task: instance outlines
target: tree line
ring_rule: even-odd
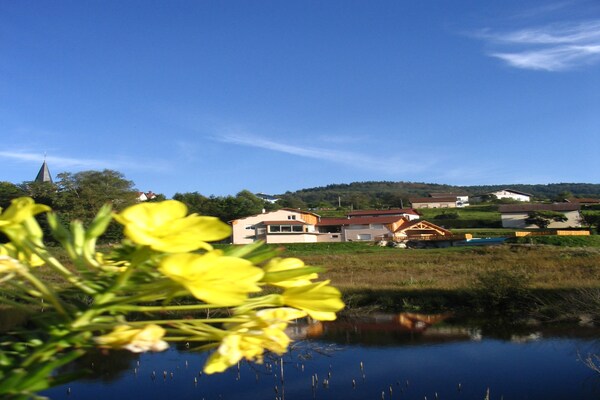
[[[10,204],[12,199],[25,196],[32,197],[37,203],[49,205],[64,223],[77,219],[85,224],[91,221],[103,204],[110,203],[116,212],[139,202],[139,192],[135,187],[134,182],[125,178],[123,174],[117,171],[106,169],[102,171],[85,171],[74,173],[64,172],[57,175],[54,182],[42,182],[28,181],[18,184],[7,182],[0,182],[0,207],[5,210]],[[176,193],[172,198],[187,204],[190,213],[214,216],[226,222],[239,218],[262,212],[280,208],[281,206],[266,202],[247,190],[243,190],[234,196],[214,196],[206,197],[197,192],[187,193]],[[121,239],[121,229],[116,223],[112,223],[103,238],[104,241],[113,241]],[[147,201],[155,202],[167,199],[164,195],[158,194],[155,198]],[[39,222],[43,229],[47,230],[45,221],[42,216]]]
[[[190,213],[214,216],[225,222],[252,215],[281,208],[308,209],[318,209],[320,214],[327,215],[328,210],[341,214],[350,209],[378,209],[410,207],[409,199],[413,197],[425,197],[434,192],[463,193],[473,196],[504,188],[508,188],[532,194],[536,200],[559,201],[567,197],[593,197],[600,198],[600,184],[569,183],[538,185],[457,186],[427,183],[372,181],[346,184],[337,184],[288,192],[278,196],[278,200],[275,204],[263,200],[247,190],[243,190],[235,195],[223,196],[205,196],[197,192],[176,193],[172,198],[187,204]],[[58,174],[54,183],[29,181],[18,184],[7,182],[0,182],[0,207],[7,208],[12,199],[23,196],[29,196],[39,203],[49,205],[65,223],[77,218],[85,223],[90,221],[103,204],[110,203],[116,212],[138,202],[138,192],[133,182],[117,171],[106,169],[102,171],[85,171],[74,173],[65,172]],[[119,239],[120,229],[116,224],[107,231],[107,239]],[[160,194],[150,201],[158,201],[167,199]],[[597,218],[593,212],[587,218]]]
[[[379,209],[405,207],[410,207],[410,198],[421,197],[427,197],[432,193],[454,193],[480,197],[485,200],[488,193],[503,189],[510,189],[531,194],[535,201],[562,201],[566,198],[573,197],[583,197],[600,198],[600,184],[576,183],[496,185],[457,186],[429,183],[377,181],[369,181],[346,184],[333,184],[325,186],[298,190],[293,192],[289,191],[280,196],[278,203],[285,207],[298,208],[339,208],[366,209]]]

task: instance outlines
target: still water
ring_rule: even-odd
[[[397,314],[373,316],[323,324],[298,325],[289,334],[297,339],[290,352],[282,357],[267,358],[262,365],[243,363],[222,374],[207,376],[200,372],[207,356],[175,348],[161,353],[136,355],[129,353],[96,354],[81,360],[70,369],[89,368],[93,376],[42,393],[54,399],[168,399],[172,400],[185,399],[225,400],[230,399],[279,399],[283,400],[326,399],[485,399],[489,394],[489,399],[600,399],[600,375],[586,365],[586,358],[600,353],[600,329],[587,326],[545,326],[539,325],[516,326],[509,320],[464,321],[442,315]]]

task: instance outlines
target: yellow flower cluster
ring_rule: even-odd
[[[257,252],[258,256],[251,253],[260,247],[255,244],[244,248],[216,249],[209,243],[227,238],[231,232],[230,227],[216,218],[190,214],[183,203],[173,200],[156,203],[140,203],[115,214],[105,206],[85,230],[82,222],[74,222],[67,228],[61,225],[56,215],[49,213],[50,231],[65,249],[72,262],[67,269],[43,246],[41,230],[35,218],[37,214],[51,211],[49,207],[37,204],[31,198],[18,198],[0,214],[0,229],[12,242],[0,246],[0,284],[9,283],[17,291],[24,290],[21,299],[38,305],[40,299],[57,312],[57,332],[81,333],[83,338],[94,337],[93,343],[101,348],[126,349],[135,352],[166,350],[169,341],[201,341],[216,342],[216,349],[206,362],[205,373],[220,372],[244,359],[261,363],[266,351],[283,355],[291,341],[285,330],[294,320],[305,317],[326,321],[336,319],[336,313],[344,307],[339,290],[331,286],[329,281],[317,281],[319,268],[306,266],[301,259],[273,257],[277,252]],[[127,322],[127,312],[177,311],[182,310],[186,312],[226,308],[226,318],[184,319]],[[94,299],[87,305],[72,305],[61,295],[70,291],[58,290],[29,272],[28,267],[42,265],[52,269],[69,285]],[[108,254],[97,253],[95,243],[113,218],[124,226],[124,234],[128,240]],[[193,304],[176,304],[171,300],[187,298],[191,296],[197,300]],[[65,342],[59,336],[56,352],[64,350]],[[23,280],[18,282],[10,279],[17,273]]]
[[[195,214],[187,215],[187,207],[183,203],[173,200],[168,200],[160,203],[142,203],[128,208],[119,214],[115,214],[115,219],[125,226],[124,232],[126,236],[136,243],[149,246],[155,250],[170,253],[186,252],[201,249],[209,250],[213,248],[206,242],[224,239],[230,235],[230,227],[215,217],[199,216]]]
[[[125,233],[133,242],[149,246],[155,250],[171,253],[162,258],[158,270],[167,277],[178,283],[197,299],[215,306],[238,306],[238,317],[246,318],[246,322],[225,325],[226,330],[216,351],[209,359],[205,368],[206,373],[223,371],[243,358],[260,362],[265,349],[280,354],[285,352],[290,341],[284,331],[290,320],[307,316],[319,320],[335,320],[337,311],[344,307],[339,290],[329,285],[330,281],[312,282],[319,277],[314,268],[306,267],[302,260],[295,258],[273,258],[260,268],[246,259],[224,255],[222,251],[214,249],[204,241],[221,239],[230,233],[221,222],[192,214],[186,217],[186,206],[176,201],[167,201],[162,203],[146,203],[130,207],[114,218],[125,225]],[[270,285],[283,288],[283,293],[251,298],[250,294],[260,292],[263,285]],[[202,253],[188,253],[199,248],[208,250]]]
[[[285,353],[290,342],[290,338],[284,332],[289,322],[305,315],[302,311],[291,308],[272,308],[259,311],[252,315],[246,315],[242,317],[245,321],[226,325],[227,331],[218,348],[209,358],[203,371],[209,374],[223,371],[243,359],[262,362],[264,351],[267,350],[277,354]]]
[[[95,338],[95,342],[102,348],[110,348],[125,349],[136,353],[150,351],[161,351],[166,350],[169,346],[167,342],[163,340],[166,330],[155,324],[150,324],[142,328],[136,328],[126,325],[117,325],[111,333],[101,336]]]

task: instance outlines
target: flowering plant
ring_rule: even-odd
[[[109,206],[104,206],[86,228],[78,220],[65,227],[48,206],[37,204],[30,198],[18,198],[5,210],[0,210],[0,230],[9,240],[0,246],[0,302],[6,307],[19,309],[29,315],[27,326],[0,333],[0,398],[31,398],[39,391],[65,382],[70,377],[55,375],[53,371],[83,355],[92,348],[121,349],[137,352],[166,350],[171,342],[199,343],[198,349],[214,349],[203,369],[207,373],[220,372],[244,359],[261,363],[265,350],[279,354],[286,352],[290,339],[284,331],[292,321],[306,316],[319,320],[333,320],[343,307],[340,292],[326,281],[317,281],[319,268],[307,266],[299,259],[278,257],[276,252],[259,243],[220,250],[208,243],[230,236],[230,227],[216,218],[187,213],[185,204],[172,200],[156,203],[140,203],[115,214]],[[105,252],[97,252],[96,242],[113,219],[124,226],[125,239]],[[63,262],[46,246],[35,215],[46,213],[51,234],[67,253],[68,262]],[[206,318],[176,318],[177,312],[192,313],[206,311]]]

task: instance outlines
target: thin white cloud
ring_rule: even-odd
[[[45,156],[41,154],[24,151],[0,151],[0,158],[9,159],[24,162],[35,162],[40,164],[45,159],[53,170],[72,169],[119,169],[123,168],[136,169],[141,168],[155,170],[161,170],[165,168],[156,163],[151,166],[141,163],[137,163],[125,160],[107,160],[85,159],[51,156]]]
[[[360,168],[374,170],[391,172],[398,171],[407,171],[407,169],[422,169],[422,165],[418,167],[410,164],[405,161],[390,158],[383,155],[376,157],[369,156],[362,154],[351,152],[321,148],[305,147],[277,142],[252,135],[230,134],[218,136],[217,140],[227,143],[264,149],[293,155],[301,157],[316,159],[336,163],[350,165]]]
[[[478,36],[490,42],[495,46],[508,46],[508,48],[491,51],[488,55],[501,59],[511,66],[518,68],[551,71],[564,71],[600,62],[600,19],[591,21],[564,23],[524,29],[501,33],[486,31]]]

